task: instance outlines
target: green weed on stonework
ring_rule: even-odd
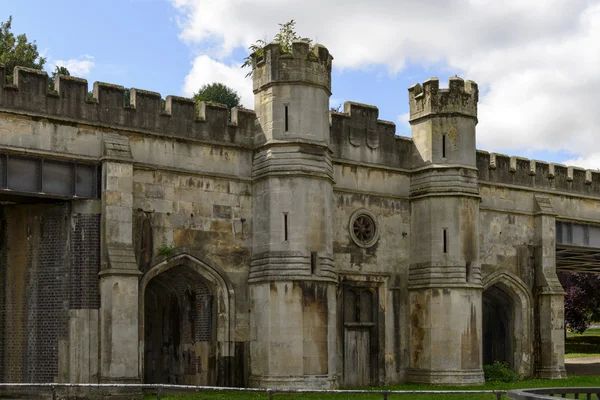
[[[174,252],[174,247],[166,244],[162,244],[158,249],[158,254],[160,255],[171,256]]]
[[[506,362],[494,361],[494,364],[483,365],[485,380],[491,382],[513,382],[519,380],[519,375],[514,372]]]

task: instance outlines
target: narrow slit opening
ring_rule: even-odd
[[[317,256],[317,252],[311,252],[311,274],[315,275],[317,268],[317,264],[318,260]]]
[[[442,157],[445,158],[446,158],[446,136],[444,133],[442,136]]]
[[[447,253],[448,251],[447,234],[447,229],[443,229],[443,253]]]
[[[284,241],[288,241],[288,214],[286,213],[283,214],[284,222]]]
[[[288,107],[289,106],[285,105],[285,116],[284,114],[285,122],[285,132],[289,131],[288,130],[289,125],[288,122]]]

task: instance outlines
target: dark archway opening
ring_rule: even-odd
[[[514,303],[511,297],[504,291],[497,286],[493,286],[483,292],[483,365],[491,364],[495,361],[507,362],[511,368],[514,368],[514,363],[512,347]]]
[[[146,287],[144,301],[144,383],[154,383],[216,385],[215,350],[215,316],[213,295],[209,287],[195,271],[185,266],[178,266],[162,273],[151,280]]]

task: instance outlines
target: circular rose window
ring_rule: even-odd
[[[368,211],[363,209],[361,209],[354,212],[350,218],[349,229],[351,238],[358,246],[367,248],[372,246],[378,241],[378,231],[376,221],[374,215]]]

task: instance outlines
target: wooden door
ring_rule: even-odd
[[[344,355],[344,379],[345,385],[352,387],[370,386],[370,329],[352,328],[346,326],[345,333],[345,343],[346,343]]]
[[[359,387],[372,385],[376,381],[377,359],[377,345],[375,315],[374,311],[375,303],[375,291],[371,288],[349,287],[344,289],[344,387]]]

